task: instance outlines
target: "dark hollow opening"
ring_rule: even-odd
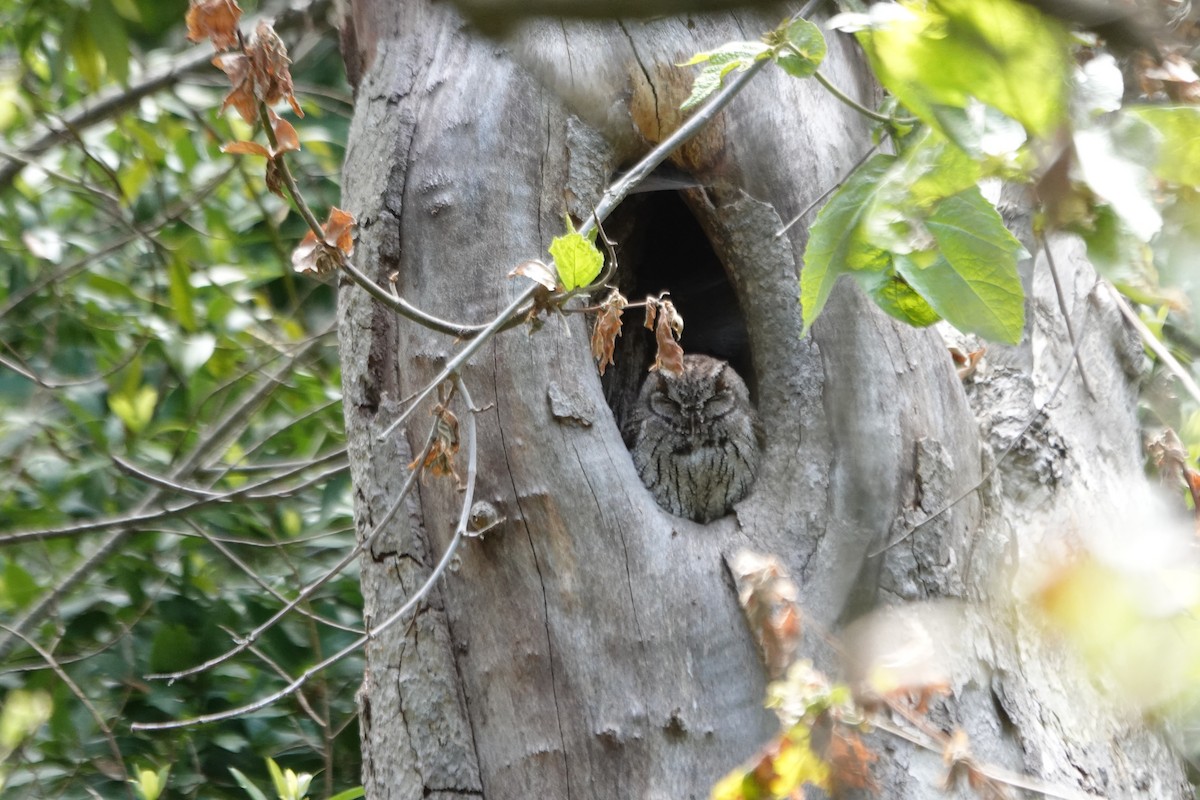
[[[754,393],[754,380],[747,328],[734,290],[721,263],[702,230],[678,192],[664,191],[634,195],[615,209],[604,226],[609,238],[614,240],[618,266],[614,282],[631,303],[666,291],[685,321],[681,345],[686,353],[707,354],[730,362]],[[655,353],[654,332],[643,327],[644,310],[636,307],[625,312],[622,331],[614,349],[615,363],[608,367],[602,379],[605,396],[623,432],[628,416]]]

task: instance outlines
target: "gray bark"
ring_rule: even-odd
[[[463,373],[479,410],[479,497],[506,518],[500,529],[472,542],[413,619],[372,643],[361,697],[365,787],[369,797],[705,798],[714,781],[756,751],[778,728],[763,706],[764,670],[733,593],[722,556],[745,546],[779,555],[798,582],[807,616],[830,630],[879,604],[950,597],[965,601],[952,696],[935,707],[934,719],[967,729],[978,756],[1007,768],[1121,797],[1188,795],[1180,764],[1156,738],[1059,672],[1060,654],[1032,637],[1001,591],[1023,554],[1022,536],[1060,518],[1103,483],[1141,481],[1129,349],[1118,319],[1093,296],[1087,264],[1069,258],[1075,306],[1094,306],[1083,351],[1099,401],[1085,400],[1072,380],[1059,407],[989,484],[882,556],[869,555],[982,477],[984,466],[1047,392],[1070,353],[1040,270],[1029,269],[1033,311],[1023,346],[993,351],[993,370],[965,391],[937,334],[907,328],[876,311],[851,285],[840,285],[810,336],[803,339],[796,287],[806,230],[773,237],[784,220],[837,181],[870,145],[866,126],[814,84],[764,71],[678,163],[708,184],[685,192],[685,200],[726,269],[744,311],[768,442],[757,486],[731,517],[702,526],[660,510],[638,479],[588,352],[588,327],[580,315],[503,333],[485,346]],[[525,287],[505,274],[561,233],[564,210],[585,219],[610,175],[675,126],[692,76],[672,65],[730,39],[754,38],[778,19],[747,14],[610,23],[529,22],[500,44],[473,34],[446,4],[356,0],[346,23],[347,58],[360,76],[344,180],[345,204],[360,220],[357,264],[381,280],[395,271],[399,293],[425,310],[456,321],[486,322]],[[375,437],[460,345],[389,314],[359,289],[343,285],[339,305],[344,394],[359,531],[366,532],[388,507],[432,418],[423,409],[387,444]],[[450,479],[429,479],[362,564],[367,618],[379,620],[413,593],[444,551],[461,501]],[[939,797],[940,755],[875,737],[885,797]],[[834,35],[824,72],[847,91],[869,99],[872,89],[855,48]],[[812,635],[805,646],[832,673],[838,668]],[[645,334],[627,319],[626,337]]]

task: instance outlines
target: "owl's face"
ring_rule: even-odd
[[[684,372],[678,376],[657,372],[647,378],[639,396],[639,409],[631,452],[640,477],[661,507],[672,513],[705,523],[724,515],[749,492],[756,475],[762,447],[761,429],[746,386],[735,370],[722,361],[706,356],[684,356]]]
[[[725,362],[703,355],[684,356],[684,371],[679,377],[661,371],[651,378],[648,405],[651,413],[697,446],[712,445],[724,439],[723,420],[736,410],[745,408],[748,402],[748,392],[742,380]]]

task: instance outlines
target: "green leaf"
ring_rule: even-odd
[[[3,570],[0,574],[0,608],[11,610],[24,608],[38,593],[39,589],[38,584],[29,572],[12,559],[6,559]]]
[[[778,47],[775,59],[777,64],[793,77],[806,78],[812,75],[822,63],[827,51],[826,41],[816,25],[806,19],[797,19],[780,32],[782,41]]]
[[[885,272],[875,272],[859,271],[852,273],[875,303],[888,314],[914,327],[925,327],[939,321],[941,317],[901,276],[890,270]],[[906,257],[898,255],[898,259]]]
[[[158,398],[158,391],[149,385],[145,385],[132,392],[125,392],[109,396],[109,408],[126,426],[129,430],[135,433],[140,433],[151,421]]]
[[[1138,285],[1144,288],[1152,282],[1153,269],[1150,260],[1152,254],[1148,245],[1132,233],[1112,207],[1107,205],[1098,205],[1094,210],[1090,228],[1077,229],[1086,243],[1089,262],[1106,278],[1118,285]]]
[[[171,672],[185,668],[194,664],[196,653],[196,631],[183,624],[163,624],[155,634],[150,651],[150,669],[155,672]]]
[[[678,66],[704,65],[694,82],[691,94],[679,108],[685,111],[698,105],[719,88],[725,76],[736,70],[745,70],[756,61],[769,55],[770,47],[763,42],[753,41],[736,41],[725,44],[715,50],[700,53]]]
[[[365,795],[364,787],[358,786],[338,793],[327,799],[330,800],[357,800]]]
[[[186,378],[190,378],[211,358],[215,351],[216,337],[210,333],[204,332],[191,335],[177,336],[171,336],[165,339],[164,346],[166,354],[174,367]]]
[[[998,213],[975,187],[938,203],[926,224],[939,249],[933,259],[898,256],[895,261],[898,273],[927,300],[933,309],[957,328],[991,340],[1014,344],[1020,341],[1024,327],[1024,297],[1016,262],[1029,254],[1005,227]]]
[[[98,47],[103,56],[107,74],[121,83],[127,82],[129,71],[130,49],[125,27],[111,0],[92,0],[88,19],[88,23]]]
[[[103,58],[95,40],[87,24],[87,15],[83,12],[77,12],[71,24],[64,34],[64,45],[71,56],[80,75],[89,88],[94,89],[99,88],[103,75]]]
[[[975,185],[981,174],[979,163],[932,128],[924,127],[910,143],[878,182],[865,221],[866,236],[873,245],[893,253],[909,253],[930,248],[932,242],[923,222],[933,207],[942,200]]]
[[[265,761],[275,789],[277,796],[282,799],[286,798],[287,794],[287,784],[283,773],[276,762],[271,758],[267,757]]]
[[[1131,113],[1154,128],[1162,137],[1157,161],[1154,167],[1155,174],[1165,180],[1193,187],[1200,187],[1200,108],[1192,106],[1166,107],[1143,106],[1131,108]]]
[[[176,316],[176,321],[185,329],[189,331],[195,330],[197,325],[192,303],[193,290],[190,281],[190,269],[184,260],[180,258],[172,258],[168,265],[168,287],[171,304]]]
[[[1060,24],[1018,0],[930,0],[926,3],[907,2],[903,11],[859,34],[881,82],[912,112],[953,138],[939,114],[939,107],[967,108],[972,96],[1015,119],[1034,135],[1050,135],[1065,117],[1072,65],[1067,34]]]
[[[158,800],[166,784],[169,773],[169,766],[156,771],[149,769],[139,769],[135,771],[136,777],[129,780],[142,800]]]
[[[571,220],[567,218],[568,233],[553,240],[549,248],[549,252],[555,262],[555,266],[560,280],[565,290],[569,291],[589,284],[599,275],[603,265],[604,256],[596,247],[593,240],[576,232]]]
[[[268,800],[265,794],[259,789],[241,772],[235,768],[229,767],[228,769],[240,787],[250,796],[251,800]]]
[[[881,178],[895,160],[894,156],[879,154],[870,159],[851,175],[822,208],[810,229],[801,276],[801,303],[805,334],[819,316],[838,277],[848,270],[861,269],[882,270],[888,265],[888,254],[866,242],[861,229],[865,215]]]

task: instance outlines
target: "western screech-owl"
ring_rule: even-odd
[[[639,475],[660,506],[672,513],[705,523],[724,515],[748,493],[757,472],[761,450],[762,431],[743,380],[726,362],[704,355],[686,355],[682,375],[676,376],[658,370],[644,380],[630,425],[631,450]]]

